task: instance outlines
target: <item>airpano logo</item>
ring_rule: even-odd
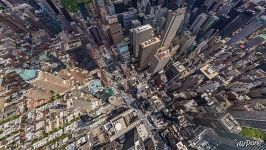
[[[263,143],[263,141],[255,140],[247,140],[243,141],[239,141],[237,144],[237,147],[243,147],[254,146],[259,145]]]

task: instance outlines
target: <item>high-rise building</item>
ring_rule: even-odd
[[[129,30],[131,26],[131,21],[135,19],[136,19],[137,11],[137,10],[132,8],[132,9],[129,10],[129,11],[122,13],[122,25],[126,33],[128,33]]]
[[[49,5],[57,15],[61,12],[60,11],[56,6],[53,1],[54,0],[46,0]]]
[[[84,20],[88,20],[86,19],[90,17],[90,15],[84,3],[77,3],[77,6]]]
[[[192,16],[190,17],[190,21],[192,24],[199,15],[205,13],[203,14],[207,14],[208,11],[207,6],[203,5],[199,6],[201,7],[195,8],[194,8],[192,12]]]
[[[141,25],[141,22],[140,21],[136,19],[137,20],[132,20],[131,23],[131,28],[135,28]]]
[[[147,2],[145,13],[147,15],[149,15],[151,11],[151,3],[149,2]]]
[[[112,40],[112,41],[114,44],[118,44],[118,43],[122,42],[123,38],[123,33],[122,29],[121,24],[119,24],[116,16],[113,16],[108,18],[109,29]]]
[[[208,15],[204,13],[203,13],[199,15],[190,27],[190,31],[194,34],[195,34],[202,28],[200,28],[206,20],[208,17]]]
[[[244,11],[244,9],[238,8],[234,8],[230,10],[227,14],[230,18],[230,21],[234,20],[235,18],[241,15]]]
[[[219,20],[217,22],[214,26],[214,28],[220,31],[230,22],[230,16],[223,14],[220,16],[219,15]]]
[[[203,113],[205,114],[199,113],[197,117],[195,117],[195,122],[203,126],[209,127],[217,129],[226,131],[232,133],[238,133],[243,129],[239,126],[241,125],[236,121],[234,117],[228,113],[223,114],[219,114]]]
[[[148,68],[148,72],[152,74],[154,74],[162,70],[163,70],[166,65],[170,60],[172,57],[172,53],[171,55],[170,50],[164,47],[163,47],[161,48],[157,51],[157,52],[152,58],[150,62],[150,67]]]
[[[228,45],[233,44],[238,42],[243,39],[247,37],[259,29],[265,27],[266,25],[266,15],[263,15],[244,27],[244,28],[237,33],[238,34],[233,35],[227,43]]]
[[[105,7],[105,3],[104,0],[96,0],[95,3],[96,11],[98,14],[98,16],[101,16],[100,12],[102,8],[103,9]]]
[[[151,14],[149,15],[145,15],[143,19],[143,25],[149,24],[152,25],[154,24],[153,19],[154,16]]]
[[[209,30],[216,24],[219,19],[220,18],[212,14],[209,14],[208,18],[207,19],[203,25],[202,24],[201,31],[204,32],[205,32]]]
[[[8,6],[5,2],[1,1],[0,2],[0,7],[3,8],[7,8]]]
[[[184,24],[183,25],[185,26],[189,24],[190,16],[191,18],[191,13],[186,13],[184,20]]]
[[[108,22],[106,20],[106,18],[108,15],[108,14],[105,8],[101,8],[100,11],[100,15],[101,19],[104,23]]]
[[[154,27],[159,27],[160,25],[160,21],[161,17],[167,16],[165,15],[168,13],[168,9],[166,7],[160,8],[162,7],[158,7],[155,11],[154,16],[155,24],[154,22]]]
[[[260,12],[256,12],[251,10],[247,10],[237,17],[223,29],[220,33],[221,36],[223,37],[227,37],[233,33],[234,32],[235,32],[242,27],[248,23],[255,18],[253,17],[258,15],[255,15]]]
[[[7,25],[13,30],[18,33],[29,31],[28,30],[26,26],[25,21],[21,20],[21,18],[12,12],[10,12],[7,10],[6,10],[1,13],[0,14],[0,20]]]
[[[192,35],[191,32],[187,31],[185,31],[180,37],[179,41],[178,39],[178,44],[180,47],[178,53],[177,51],[178,55],[182,56],[180,55],[184,55],[182,54],[187,53],[187,51],[192,45],[193,47],[193,42],[195,41],[196,37],[197,36]]]
[[[185,67],[181,64],[178,62],[177,62],[173,64],[168,68],[166,69],[165,73],[166,79],[167,77],[167,82],[170,82],[176,79],[180,74],[181,73],[184,71],[185,71]]]
[[[112,4],[107,7],[108,13],[110,16],[115,15],[115,8],[113,4]]]
[[[128,63],[130,60],[130,55],[128,45],[125,43],[121,43],[117,44],[117,47],[120,59],[123,63]]]
[[[161,46],[170,46],[171,43],[173,39],[176,35],[176,33],[180,26],[184,18],[186,10],[185,8],[180,8],[182,9],[177,9],[175,12],[169,11],[168,12],[166,24],[165,30],[162,37],[163,37],[162,40]]]
[[[123,1],[124,0],[116,0],[113,2],[115,9],[115,13],[117,14],[121,13],[125,11],[125,5]]]
[[[26,0],[26,2],[32,6],[35,10],[41,9],[41,7],[36,0]]]
[[[261,34],[259,35],[254,38],[250,40],[246,43],[245,48],[248,49],[258,46],[262,45],[262,44],[266,43],[266,34]]]
[[[48,7],[40,3],[38,4],[42,7],[41,8],[35,11],[36,16],[37,16],[44,25],[48,30],[47,30],[49,35],[54,36],[58,34],[58,33],[62,31],[61,25],[57,19],[56,18],[56,17]]]
[[[136,9],[137,9],[138,5],[138,1],[134,0],[130,0],[131,4],[132,7]]]
[[[93,38],[95,42],[99,45],[103,44],[102,43],[102,38],[101,38],[99,30],[97,26],[92,26],[88,28],[89,32]]]
[[[197,149],[207,149],[205,148],[212,149],[216,149],[241,150],[246,150],[253,149],[260,150],[264,150],[266,146],[266,144],[262,143],[248,146],[245,146],[245,141],[250,141],[250,139],[246,137],[244,137],[238,134],[234,133],[227,132],[222,130],[209,128],[199,127],[197,129],[193,131],[195,137],[190,140],[189,142],[191,147]]]
[[[208,9],[214,4],[215,0],[205,0],[203,5],[207,6],[207,10]]]
[[[4,7],[5,8],[12,8],[10,9],[14,8],[14,4],[10,1],[6,0],[1,0],[0,3],[0,5]]]
[[[261,110],[262,111],[255,111],[257,110],[252,111],[242,110],[229,110],[229,113],[238,121],[241,126],[245,126],[250,127],[257,128],[261,129],[266,130],[266,125],[265,127],[266,119],[266,115],[265,111]]]
[[[60,10],[67,20],[70,22],[74,21],[72,17],[68,11],[68,10],[63,7],[61,8],[60,9]]]
[[[142,43],[140,43],[140,46],[138,60],[138,64],[139,68],[144,68],[148,66],[151,59],[156,53],[160,45],[160,41],[161,42],[159,38],[155,37],[151,39]]]
[[[131,33],[132,37],[131,35],[131,42],[132,40],[131,44],[132,44],[133,55],[136,59],[139,55],[139,44],[148,40],[152,37],[152,35],[153,29],[151,25],[147,24],[148,25],[143,25],[138,27],[131,30],[132,31]]]

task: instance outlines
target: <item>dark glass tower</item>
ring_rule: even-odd
[[[36,9],[36,10],[41,9],[41,7],[37,1],[35,0],[26,0],[26,2],[32,6],[32,7]]]
[[[78,3],[78,8],[81,13],[82,16],[86,21],[88,17],[90,17],[89,13],[84,3]]]
[[[261,16],[261,17],[255,20],[249,24],[244,27],[243,29],[233,36],[231,38],[227,43],[228,44],[233,44],[238,42],[243,39],[247,37],[259,29],[266,26],[266,16]]]
[[[69,22],[70,22],[74,21],[67,9],[64,8],[60,8],[60,9],[62,13]]]
[[[46,0],[47,2],[56,14],[58,15],[60,12],[53,2],[51,1],[53,0]]]
[[[39,4],[39,5],[41,8],[35,11],[36,16],[37,16],[47,29],[47,31],[50,35],[54,37],[57,34],[62,31],[62,29],[61,25],[58,20],[57,20],[55,15],[50,11],[48,7],[40,3]]]
[[[252,19],[253,19],[253,16],[257,14],[253,11],[249,10],[247,10],[237,17],[223,29],[220,33],[220,34],[222,37],[226,37],[230,35],[234,32],[241,28],[242,27]]]

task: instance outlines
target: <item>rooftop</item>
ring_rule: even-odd
[[[152,26],[149,24],[145,25],[143,25],[138,27],[134,29],[136,32],[141,32],[147,30],[152,29]]]
[[[161,42],[159,38],[155,37],[156,38],[153,38],[140,44],[141,47],[144,48],[145,48],[151,45],[156,43],[160,43]]]
[[[200,68],[200,70],[207,78],[211,80],[212,79],[218,75],[218,74],[219,73],[214,70],[213,69],[210,65],[209,67],[209,64],[205,65],[204,67]]]
[[[37,77],[38,75],[38,71],[37,70],[33,70],[21,69],[17,69],[15,70],[16,72],[23,80],[28,81],[33,79]]]
[[[89,84],[89,88],[90,92],[95,93],[99,91],[102,91],[103,89],[103,87],[100,80],[96,79],[97,80],[91,80]]]

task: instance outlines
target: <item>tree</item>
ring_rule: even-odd
[[[78,11],[78,7],[77,3],[79,3],[75,0],[61,0],[61,5],[62,3],[63,7],[74,13],[76,13]],[[90,4],[92,1],[93,0],[81,0],[80,2],[86,5]]]
[[[240,135],[251,138],[266,140],[266,133],[258,129],[253,128],[249,128],[243,127],[241,133],[240,131]]]

